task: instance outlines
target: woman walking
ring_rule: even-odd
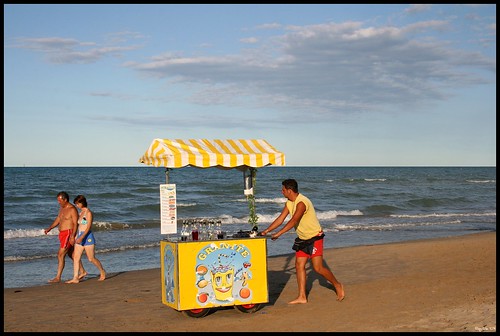
[[[106,273],[100,261],[95,256],[95,239],[91,229],[93,221],[93,214],[87,206],[86,198],[82,195],[78,195],[74,200],[75,205],[80,211],[78,219],[78,232],[76,237],[73,257],[74,265],[74,274],[73,278],[65,283],[79,283],[79,277],[78,273],[79,269],[79,264],[84,250],[85,250],[88,260],[92,263],[99,269],[100,273],[99,281],[103,281],[106,277]]]

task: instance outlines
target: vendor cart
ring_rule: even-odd
[[[141,163],[165,168],[167,183],[160,185],[161,227],[161,234],[167,234],[167,238],[160,241],[162,285],[162,303],[191,317],[204,317],[213,307],[234,306],[238,311],[249,313],[257,311],[261,305],[268,302],[267,255],[267,238],[258,236],[257,217],[255,213],[254,185],[257,168],[269,165],[285,165],[285,156],[264,140],[220,140],[192,139],[186,140],[154,139],[147,151],[140,159]],[[199,237],[197,229],[187,232],[184,224],[181,234],[178,234],[176,196],[176,184],[169,184],[169,171],[173,168],[180,168],[188,166],[201,168],[216,167],[222,169],[237,169],[243,172],[244,193],[249,203],[249,224],[252,229],[246,234],[230,237],[217,234]]]

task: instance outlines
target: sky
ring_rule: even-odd
[[[109,166],[144,166],[138,161],[154,139],[263,139],[286,155],[286,166],[496,166],[496,5],[388,5],[382,4],[268,5],[161,4],[155,5],[64,5],[4,4],[4,167]]]

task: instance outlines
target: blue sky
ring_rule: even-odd
[[[154,138],[264,139],[285,154],[288,166],[496,166],[496,5],[330,5],[4,5],[4,166],[142,166],[138,161]]]

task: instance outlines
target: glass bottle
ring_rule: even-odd
[[[189,227],[187,221],[183,221],[181,232],[181,241],[187,241],[189,237],[190,233],[189,231]]]
[[[205,219],[200,219],[199,223],[199,239],[202,240],[206,240],[207,238],[207,220]]]
[[[192,240],[194,241],[198,241],[199,239],[199,233],[197,223],[198,222],[194,221],[193,222],[191,226],[191,232]]]
[[[217,220],[215,226],[215,230],[217,237],[217,239],[224,239],[224,232],[222,231],[222,227],[221,220]]]

